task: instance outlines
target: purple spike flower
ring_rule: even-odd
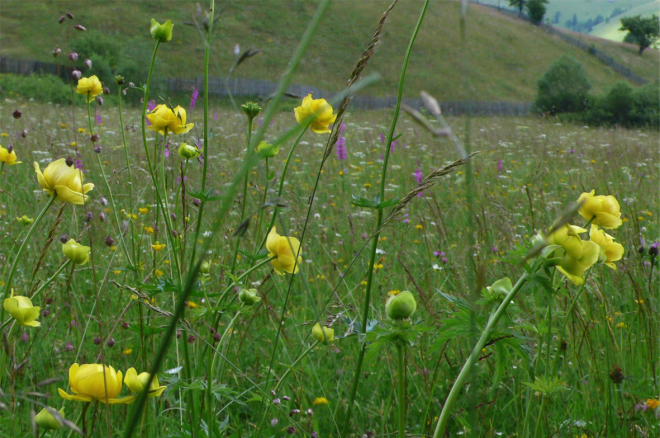
[[[102,119],[99,111],[97,108],[96,113],[96,121],[98,126],[101,126],[102,124]]]
[[[336,143],[336,151],[338,160],[346,160],[347,158],[347,153],[345,145],[345,139],[343,136],[339,136],[338,140]]]
[[[503,164],[502,160],[499,160],[497,165],[497,169],[499,173],[501,173],[503,165]]]
[[[190,104],[190,110],[192,111],[194,108],[198,97],[199,91],[195,88],[192,93]]]

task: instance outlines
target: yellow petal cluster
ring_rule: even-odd
[[[276,257],[270,261],[277,275],[284,275],[285,272],[296,274],[299,270],[299,266],[302,261],[300,246],[300,241],[296,238],[292,237],[280,236],[276,231],[276,227],[273,227],[267,237],[266,246],[269,252],[268,257]]]
[[[328,327],[322,326],[317,322],[314,326],[312,330],[312,335],[317,341],[322,343],[326,343],[330,342],[334,340],[334,329]]]
[[[177,135],[189,132],[194,125],[193,123],[186,124],[187,118],[186,111],[180,105],[172,109],[166,105],[162,104],[156,106],[153,111],[146,115],[147,120],[152,124],[148,128],[165,136],[165,130],[169,134],[175,134]]]
[[[550,244],[557,245],[561,247],[563,251],[557,256],[561,257],[559,264],[555,267],[562,273],[574,284],[581,285],[584,283],[584,272],[599,260],[601,250],[599,245],[591,241],[585,241],[580,238],[580,234],[585,233],[587,230],[583,228],[566,224],[560,228],[548,238]]]
[[[143,393],[150,377],[149,373],[145,372],[138,374],[135,368],[131,368],[126,371],[125,382],[126,386],[132,391],[137,394]],[[157,375],[155,375],[148,390],[148,397],[151,398],[160,396],[165,390],[167,386],[160,386],[158,380]]]
[[[117,397],[121,391],[123,384],[121,371],[116,371],[112,366],[104,366],[100,364],[85,364],[81,365],[74,363],[69,370],[69,385],[73,394],[69,394],[60,388],[58,388],[58,392],[61,397],[67,400],[73,401],[90,402],[97,400],[103,403],[116,404],[129,404],[136,400],[136,396]]]
[[[592,225],[590,232],[590,240],[600,246],[605,257],[605,264],[616,271],[616,266],[614,262],[619,260],[623,257],[624,251],[624,247],[620,244],[614,241],[614,238],[606,233],[595,225]]]
[[[582,206],[578,210],[580,214],[585,220],[589,221],[593,224],[608,229],[618,228],[622,223],[620,206],[616,198],[610,195],[601,195],[595,196],[595,189],[588,193],[582,193],[577,202],[579,203],[583,202]]]
[[[13,289],[12,292],[12,297],[5,299],[3,304],[5,311],[15,319],[19,325],[27,327],[37,327],[41,325],[37,319],[40,314],[40,307],[34,306],[29,298],[24,296],[13,295]]]
[[[89,259],[89,254],[92,248],[78,244],[73,238],[68,241],[62,247],[64,255],[73,262],[78,265],[82,265],[86,263]]]
[[[90,183],[82,185],[83,175],[81,169],[76,169],[73,165],[69,166],[64,158],[62,158],[50,163],[42,172],[38,163],[34,162],[33,166],[37,175],[38,182],[44,191],[51,195],[57,193],[57,199],[73,204],[82,205],[87,201],[88,197],[86,193],[93,189],[94,184]]]
[[[95,97],[103,93],[103,87],[98,77],[94,75],[88,78],[83,78],[79,79],[76,90],[77,94],[86,95],[87,97],[87,102],[94,101]]]
[[[336,114],[333,114],[333,107],[324,99],[313,99],[311,92],[303,100],[301,106],[295,108],[294,111],[297,122],[302,124],[306,119],[314,117],[310,126],[313,132],[321,134],[331,132],[327,127],[336,120]]]
[[[15,152],[12,148],[11,152],[6,148],[5,148],[0,145],[0,162],[2,163],[6,163],[9,165],[20,164],[21,162],[20,161],[16,161],[17,157]]]

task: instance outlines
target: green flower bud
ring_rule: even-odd
[[[239,293],[239,299],[243,304],[247,306],[251,306],[261,301],[261,297],[259,297],[256,289],[241,289]]]
[[[153,38],[158,40],[159,42],[164,43],[170,41],[172,38],[173,23],[168,19],[165,23],[161,24],[157,22],[152,17],[150,31]]]
[[[499,280],[498,280],[491,285],[487,287],[489,291],[497,295],[506,295],[510,292],[513,287],[512,282],[508,277],[505,277]]]
[[[271,158],[275,156],[279,153],[280,147],[279,145],[276,146],[271,144],[267,144],[264,140],[257,147],[257,152],[260,157],[265,158]]]
[[[312,330],[312,335],[318,342],[326,343],[330,342],[334,340],[334,329],[327,327],[322,326],[317,322],[314,326]]]
[[[386,313],[389,318],[395,320],[400,320],[408,318],[412,316],[416,310],[417,305],[414,297],[412,293],[408,291],[404,291],[389,297],[386,303]]]
[[[200,272],[204,274],[208,274],[210,271],[211,263],[208,261],[203,261],[201,265],[200,266]]]
[[[44,408],[35,416],[35,421],[39,426],[41,428],[47,430],[59,430],[61,426],[60,424],[54,416],[49,410],[56,411],[52,408]],[[64,420],[64,407],[58,413]]]
[[[257,104],[253,102],[247,102],[241,106],[242,109],[249,119],[253,119],[260,113],[261,109],[261,107]]]
[[[75,240],[71,239],[62,246],[63,252],[65,256],[73,262],[78,265],[82,265],[86,263],[89,259],[90,247],[79,245]]]
[[[34,221],[34,219],[30,218],[26,215],[21,216],[23,217],[18,217],[16,218],[18,222],[24,225],[31,225]]]
[[[126,82],[123,76],[119,75],[116,76],[115,77],[115,83],[118,85],[122,85]]]
[[[178,154],[181,158],[188,159],[193,159],[199,156],[200,152],[198,148],[194,146],[188,144],[184,142],[179,146],[178,150]]]

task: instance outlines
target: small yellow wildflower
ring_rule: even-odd
[[[145,231],[148,233],[153,234],[154,232],[154,231],[153,227],[144,227]]]
[[[654,410],[660,407],[660,401],[656,399],[649,399],[646,401],[646,405],[647,405],[649,409]]]
[[[324,397],[318,397],[314,399],[313,405],[317,406],[318,405],[326,405],[328,404],[328,400]]]
[[[424,227],[420,224],[419,224],[414,227],[418,230],[423,230]]]
[[[140,208],[138,209],[141,214],[147,214],[149,210],[148,208]]]
[[[123,349],[122,354],[126,355],[130,355],[132,353],[132,349],[129,348],[124,350]]]
[[[160,244],[157,240],[156,243],[151,245],[154,251],[158,252],[165,248],[166,245],[164,244]]]
[[[158,277],[160,277],[164,275],[163,271],[157,269],[154,271],[154,275]]]

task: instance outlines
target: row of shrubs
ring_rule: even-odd
[[[70,85],[66,84],[62,79],[56,76],[48,74],[33,74],[29,76],[25,76],[16,74],[0,74],[0,94],[5,98],[12,98],[21,97],[27,99],[32,99],[42,102],[51,102],[57,104],[66,104],[71,102],[72,95]]]
[[[617,82],[604,94],[590,94],[591,86],[583,66],[571,57],[563,56],[550,67],[538,81],[538,94],[532,108],[534,112],[558,117],[565,120],[582,122],[595,126],[647,127],[658,128],[660,121],[660,85],[657,81],[636,88],[624,81]]]

